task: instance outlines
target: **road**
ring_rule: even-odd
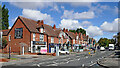
[[[22,64],[16,64],[13,66],[39,66],[37,67],[44,66],[97,66],[97,64],[96,64],[98,60],[103,59],[101,58],[107,57],[115,52],[113,51],[97,51],[95,54],[89,55],[88,52],[80,54],[71,55],[64,57],[65,56],[56,58],[45,60],[40,60],[38,59],[33,61],[35,62],[31,62]]]

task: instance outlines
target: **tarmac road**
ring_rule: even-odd
[[[98,66],[99,67],[96,63],[97,63],[97,61],[105,57],[107,57],[112,54],[114,53],[114,51],[110,51],[106,50],[107,51],[97,51],[94,55],[94,53],[91,55],[88,54],[88,52],[80,54],[76,54],[67,56],[66,57],[62,56],[64,57],[59,57],[51,59],[52,58],[45,60],[37,59],[32,62],[21,64],[16,64],[13,66],[39,66],[37,67],[44,66],[80,66],[84,67],[85,66],[94,67]]]

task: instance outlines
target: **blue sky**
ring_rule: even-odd
[[[57,27],[62,28],[73,29],[82,28],[86,29],[87,33],[90,37],[94,37],[97,40],[102,37],[112,38],[114,34],[116,34],[118,31],[118,2],[2,2],[2,5],[6,4],[6,8],[10,9],[9,10],[9,24],[11,28],[13,24],[18,16],[22,16],[28,18],[30,18],[36,20],[42,20],[42,18],[45,22],[45,23],[50,25],[53,26],[53,24],[56,24]]]

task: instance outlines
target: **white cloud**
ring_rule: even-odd
[[[52,6],[54,7],[49,10],[51,11],[56,10],[54,11],[60,12],[60,11],[57,5],[54,5],[56,6]]]
[[[118,24],[118,20],[120,22],[119,18],[115,18],[117,19],[113,19],[115,20],[111,23],[110,23],[106,21],[101,25],[101,29],[105,31],[112,32],[118,32],[119,29],[120,30],[119,28],[118,30],[118,28],[119,25]]]
[[[53,2],[28,2],[30,1],[26,2],[19,2],[15,1],[17,2],[11,2],[9,3],[20,8],[27,9],[34,9],[41,8],[39,9],[45,8],[49,6],[53,6]]]
[[[62,19],[60,24],[59,25],[60,28],[72,29],[83,28],[79,23],[78,20],[66,19]]]
[[[65,7],[63,6],[61,6],[61,9],[65,10]]]
[[[64,10],[63,16],[60,18],[71,19],[90,19],[94,18],[95,15],[94,12],[91,11],[78,13],[77,11],[76,13],[73,11]]]
[[[11,29],[10,25],[8,28],[9,29]]]
[[[87,27],[92,25],[91,22],[87,21],[84,21],[80,24],[84,27]]]
[[[53,21],[51,16],[45,13],[41,13],[40,11],[36,10],[27,9],[23,9],[22,13],[24,17],[30,18],[36,20],[43,20],[48,24],[53,24],[55,22]]]
[[[103,32],[99,27],[95,26],[89,26],[86,30],[90,37],[93,37],[103,35]]]
[[[90,7],[92,3],[90,2],[70,2],[71,5],[75,7],[80,7],[78,6],[86,7]]]

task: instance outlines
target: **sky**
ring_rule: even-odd
[[[98,41],[101,37],[109,38],[113,38],[113,35],[117,34],[118,30],[118,19],[119,21],[118,14],[118,2],[88,2],[90,1],[84,2],[32,2],[14,2],[11,1],[7,2],[2,2],[2,6],[5,5],[7,9],[8,7],[9,13],[9,24],[11,28],[18,16],[21,16],[32,19],[37,21],[38,20],[44,20],[44,23],[53,26],[54,24],[59,28],[74,29],[81,28],[85,29],[87,31],[87,35],[89,35],[89,37],[93,37],[94,38]]]

